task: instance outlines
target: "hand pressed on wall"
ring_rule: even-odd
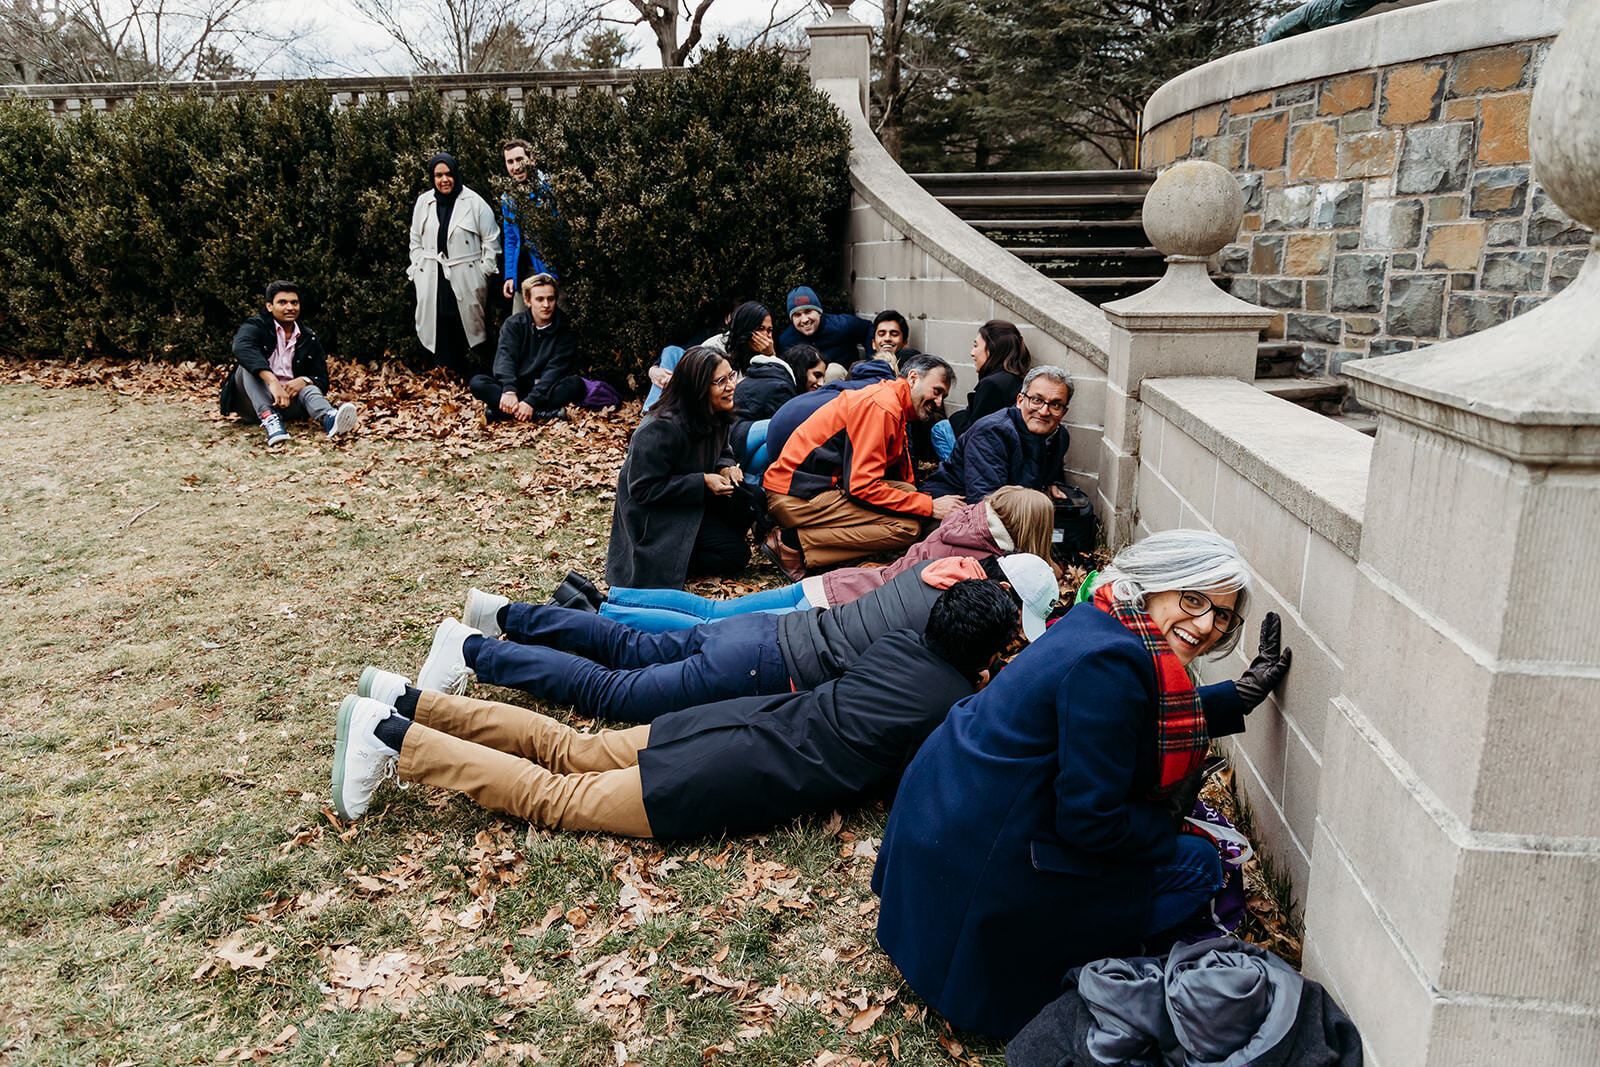
[[[1258,654],[1235,684],[1237,695],[1246,706],[1247,711],[1252,710],[1265,700],[1270,691],[1282,680],[1291,665],[1292,649],[1281,648],[1281,623],[1277,612],[1267,612],[1262,621]]]

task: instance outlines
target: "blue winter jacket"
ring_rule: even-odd
[[[510,281],[519,286],[524,279],[540,272],[559,278],[557,272],[540,256],[538,248],[531,240],[524,245],[520,230],[520,224],[516,209],[516,197],[508,193],[501,196],[501,227],[503,254],[503,281]],[[553,195],[542,173],[536,171],[532,179],[533,191],[530,200],[534,206],[549,205],[554,212]]]
[[[1043,438],[1027,429],[1020,410],[1013,405],[980,418],[959,437],[951,454],[925,483],[922,490],[935,497],[952,494],[964,497],[967,503],[975,503],[1002,486],[1015,485],[1042,491],[1062,481],[1062,465],[1069,438],[1068,431],[1062,426]]]

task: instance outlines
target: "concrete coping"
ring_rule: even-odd
[[[854,190],[898,230],[961,279],[1014,311],[1018,316],[1102,369],[1106,368],[1111,328],[1097,307],[1051,281],[981,235],[925,191],[883,150],[859,105],[860,86],[854,79],[827,79],[816,82],[846,116],[852,131],[850,178]]]
[[[1271,395],[1236,378],[1148,378],[1141,384],[1141,401],[1218,457],[1224,463],[1354,560],[1358,558],[1373,440],[1360,432]]]
[[[1148,131],[1177,116],[1216,103],[1281,87],[1344,73],[1397,64],[1430,57],[1555,36],[1583,0],[1436,0],[1261,45],[1218,59],[1180,75],[1158,88],[1144,108],[1143,129]]]

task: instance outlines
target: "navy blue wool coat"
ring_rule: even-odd
[[[1091,604],[1079,604],[1011,662],[984,690],[956,705],[910,763],[898,791],[874,872],[873,886],[882,898],[877,937],[914,990],[958,1028],[1009,1038],[1058,995],[1067,969],[1106,956],[1124,955],[1144,934],[1150,917],[1154,869],[1175,859],[1177,821],[1166,805],[1145,799],[1157,779],[1156,724],[1158,690],[1152,659],[1137,636]],[[1213,737],[1243,729],[1243,709],[1231,681],[1200,690]]]

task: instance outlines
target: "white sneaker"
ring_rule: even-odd
[[[462,645],[467,637],[481,636],[481,632],[454,619],[446,619],[437,627],[428,658],[417,675],[416,686],[420,690],[441,692],[458,695],[464,692],[475,673],[465,665]]]
[[[503,636],[504,632],[498,622],[498,612],[510,603],[508,598],[485,592],[474,587],[469,589],[464,603],[461,617],[464,624],[480,631],[487,637],[497,638]]]
[[[400,675],[369,666],[362,673],[358,682],[357,696],[374,699],[387,706],[394,706],[410,683],[408,679]]]
[[[393,708],[376,700],[351,695],[345,698],[339,710],[332,778],[333,801],[338,814],[347,821],[358,819],[366,812],[374,792],[383,779],[394,774],[399,754],[377,739],[375,726],[393,713]]]
[[[358,418],[356,406],[350,402],[345,402],[336,409],[327,429],[327,437],[331,439],[347,432],[355,426]]]

